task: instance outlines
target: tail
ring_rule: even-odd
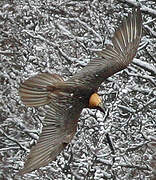
[[[51,100],[50,96],[49,98],[49,93],[53,90],[55,89],[55,84],[59,82],[59,81],[63,81],[62,77],[56,74],[45,73],[41,73],[27,80],[21,85],[19,90],[19,94],[21,97],[21,99],[25,105],[29,106],[33,106],[34,107],[43,105],[48,104]]]

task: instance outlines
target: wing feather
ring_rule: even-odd
[[[133,59],[136,54],[141,39],[142,31],[142,18],[140,9],[138,8],[137,10],[133,10],[133,13],[129,15],[127,19],[123,21],[122,25],[116,30],[112,39],[112,47],[111,45],[107,45],[105,49],[104,49],[100,52],[97,53],[99,57],[94,59],[90,61],[90,63],[80,71],[70,78],[67,83],[71,83],[75,81],[81,85],[85,84],[89,87],[95,89],[97,89],[102,82],[109,77],[118,72],[126,68]]]
[[[44,125],[39,139],[36,145],[33,146],[27,159],[23,169],[18,173],[21,175],[27,173],[46,165],[53,160],[55,160],[56,156],[64,149],[65,145],[66,144],[70,142],[76,131],[77,123],[77,121],[83,108],[84,108],[84,104],[79,102],[79,100],[75,100],[75,98],[68,95],[70,94],[66,93],[62,93],[62,95],[57,96],[53,96],[53,100],[46,109],[46,115],[44,121]]]

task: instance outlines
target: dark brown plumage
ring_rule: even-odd
[[[38,142],[35,146],[33,146],[23,169],[18,173],[23,174],[32,171],[46,165],[51,161],[55,159],[56,157],[72,139],[76,131],[78,119],[83,108],[87,107],[92,108],[98,108],[102,110],[102,103],[100,98],[97,93],[98,88],[103,81],[109,77],[127,67],[131,62],[133,58],[136,54],[140,41],[142,32],[142,18],[141,13],[139,9],[133,11],[118,29],[115,33],[112,39],[112,45],[107,45],[105,49],[98,53],[99,57],[92,60],[89,64],[76,74],[68,80],[64,81],[59,75],[46,73],[39,74],[25,81],[21,86],[19,90],[19,93],[24,104],[28,106],[39,106],[49,104],[44,121],[44,126]]]

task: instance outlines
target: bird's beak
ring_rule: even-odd
[[[101,102],[98,106],[98,110],[99,110],[104,113],[105,113],[105,108],[103,103]]]

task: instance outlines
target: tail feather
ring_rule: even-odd
[[[21,86],[19,90],[19,94],[21,97],[21,99],[25,105],[30,106],[39,106],[47,104],[51,101],[51,99],[49,95],[50,91],[49,93],[48,87],[55,87],[55,84],[60,81],[64,81],[63,80],[60,75],[55,74],[45,73],[41,73],[25,81]]]

